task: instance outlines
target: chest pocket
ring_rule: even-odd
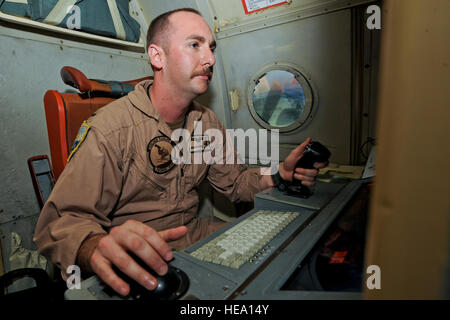
[[[140,193],[144,193],[145,197],[150,200],[163,200],[168,199],[170,192],[170,180],[165,174],[161,174],[155,173],[149,163],[139,159],[140,158],[136,158],[132,160],[131,169],[139,176],[140,184],[142,189]]]

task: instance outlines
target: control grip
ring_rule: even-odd
[[[303,155],[296,164],[295,168],[314,169],[314,164],[320,162],[327,163],[332,153],[324,146],[319,142],[315,141],[311,141],[305,148]],[[293,180],[290,186],[288,186],[286,192],[291,195],[306,198],[312,195],[312,193],[309,188],[301,184],[301,180]]]

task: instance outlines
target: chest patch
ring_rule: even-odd
[[[147,147],[148,157],[151,164],[155,173],[161,174],[170,171],[175,165],[172,160],[171,153],[174,147],[174,143],[166,136],[159,136],[154,138],[148,143]]]
[[[207,134],[206,136],[205,134],[201,135],[196,135],[194,134],[191,138],[191,142],[190,147],[191,153],[201,152],[205,152],[211,151],[210,145],[211,143],[210,139]]]

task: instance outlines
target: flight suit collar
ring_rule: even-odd
[[[152,84],[154,80],[145,80],[135,85],[135,90],[128,95],[131,102],[134,106],[148,116],[155,119],[158,123],[158,130],[162,133],[169,137],[171,136],[171,130],[162,118],[158,111],[154,108],[150,99],[147,93],[149,88]],[[193,101],[189,110],[186,116],[187,116],[185,129],[192,133],[194,129],[194,125],[195,121],[200,121],[203,112],[201,106],[197,102]]]

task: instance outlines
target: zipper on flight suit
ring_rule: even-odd
[[[181,164],[180,167],[179,175],[177,175],[177,181],[178,195],[177,195],[180,200],[184,199],[184,164]]]

